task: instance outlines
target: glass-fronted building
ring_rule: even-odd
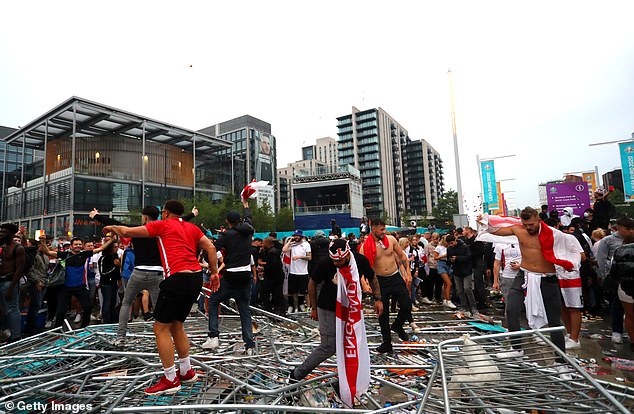
[[[37,229],[44,229],[50,235],[87,237],[96,235],[96,225],[88,217],[88,213],[94,208],[124,220],[139,213],[146,205],[161,205],[167,199],[187,199],[199,196],[218,201],[234,188],[234,176],[244,173],[244,161],[231,155],[231,143],[208,135],[79,98],[73,97],[25,126],[7,135],[4,140],[2,171],[2,201],[0,207],[0,222],[15,222],[25,226],[32,232]]]
[[[211,135],[230,142],[233,146],[220,151],[219,154],[230,155],[244,160],[244,168],[242,174],[235,176],[235,183],[234,192],[238,195],[245,185],[255,179],[259,181],[269,181],[273,191],[268,192],[267,201],[274,212],[280,206],[274,195],[277,189],[276,138],[271,133],[271,124],[249,115],[244,115],[233,119],[201,129],[199,132]]]

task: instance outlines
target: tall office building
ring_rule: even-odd
[[[340,166],[351,165],[360,170],[363,184],[363,203],[368,216],[388,216],[394,224],[399,224],[401,215],[406,212],[410,215],[414,212],[426,216],[442,195],[443,183],[442,161],[435,150],[425,142],[412,143],[407,130],[380,107],[361,111],[352,106],[352,114],[337,117],[339,161]],[[426,177],[431,168],[434,172],[427,179],[431,183],[426,187]],[[408,156],[408,151],[415,152]],[[430,164],[429,153],[432,159]],[[422,158],[423,163],[418,162]]]
[[[306,146],[302,148],[302,160],[316,160],[324,164],[327,168],[328,172],[333,172],[337,171],[338,163],[338,154],[337,141],[333,138],[329,137],[317,138],[315,145]]]
[[[408,211],[412,217],[422,218],[431,213],[433,207],[437,205],[439,199],[443,196],[444,188],[443,163],[439,153],[425,140],[421,139],[416,141],[411,141],[407,143],[406,154],[407,163],[406,186],[408,189],[406,202],[408,206]]]
[[[245,115],[240,117],[201,129],[199,132],[232,142],[232,148],[224,150],[225,155],[229,155],[240,160],[244,160],[246,167],[244,176],[235,177],[234,188],[234,193],[239,194],[243,187],[253,179],[268,181],[272,187],[272,191],[266,193],[268,202],[274,212],[277,205],[274,194],[277,186],[276,139],[271,133],[271,124],[249,115]]]

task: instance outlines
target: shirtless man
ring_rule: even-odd
[[[543,254],[541,245],[539,240],[540,222],[538,211],[530,207],[526,207],[520,212],[521,225],[488,230],[493,234],[501,236],[510,236],[515,235],[519,241],[519,245],[521,254],[520,271],[513,281],[508,295],[507,312],[507,322],[509,331],[519,331],[521,311],[524,303],[524,292],[523,287],[525,279],[525,272],[541,275],[540,289],[549,326],[553,327],[562,325],[561,317],[562,309],[558,279],[554,264],[546,260]],[[565,351],[565,341],[563,331],[551,332],[551,339],[554,344],[563,351]],[[514,351],[498,354],[497,357],[519,357],[524,354],[518,342],[513,344]],[[478,216],[477,221],[481,223],[482,216]]]
[[[11,333],[10,342],[19,340],[21,335],[21,319],[19,307],[19,281],[23,274],[25,263],[25,250],[23,246],[15,241],[13,237],[18,232],[18,226],[11,223],[5,223],[0,226],[0,306],[5,310]]]
[[[409,335],[403,330],[403,325],[411,316],[411,302],[409,298],[409,291],[412,280],[407,257],[395,238],[391,236],[386,236],[385,222],[381,219],[373,219],[371,223],[371,232],[361,247],[360,253],[366,256],[378,279],[384,309],[389,309],[391,299],[399,303],[399,310],[396,318],[390,327],[389,320],[389,312],[385,311],[378,317],[382,336],[382,343],[376,350],[381,353],[393,352],[390,329],[398,334],[399,338],[404,341],[409,340]],[[399,265],[405,270],[402,276],[399,271]]]

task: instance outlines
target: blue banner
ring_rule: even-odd
[[[498,204],[498,198],[494,167],[494,161],[485,161],[480,164],[481,170],[482,179],[483,195],[483,202],[486,203],[489,209],[493,209],[497,208]]]
[[[630,202],[634,201],[634,142],[627,142],[625,143],[620,143],[619,145],[622,168],[622,175],[625,201]]]

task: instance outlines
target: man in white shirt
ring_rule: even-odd
[[[309,273],[308,270],[308,264],[311,259],[311,246],[305,239],[302,230],[295,230],[293,236],[288,239],[282,250],[285,253],[290,251],[291,255],[291,260],[288,278],[288,296],[293,298],[290,311],[295,312],[300,311],[304,311],[302,305],[304,297],[307,293]],[[300,301],[300,295],[302,300]]]

